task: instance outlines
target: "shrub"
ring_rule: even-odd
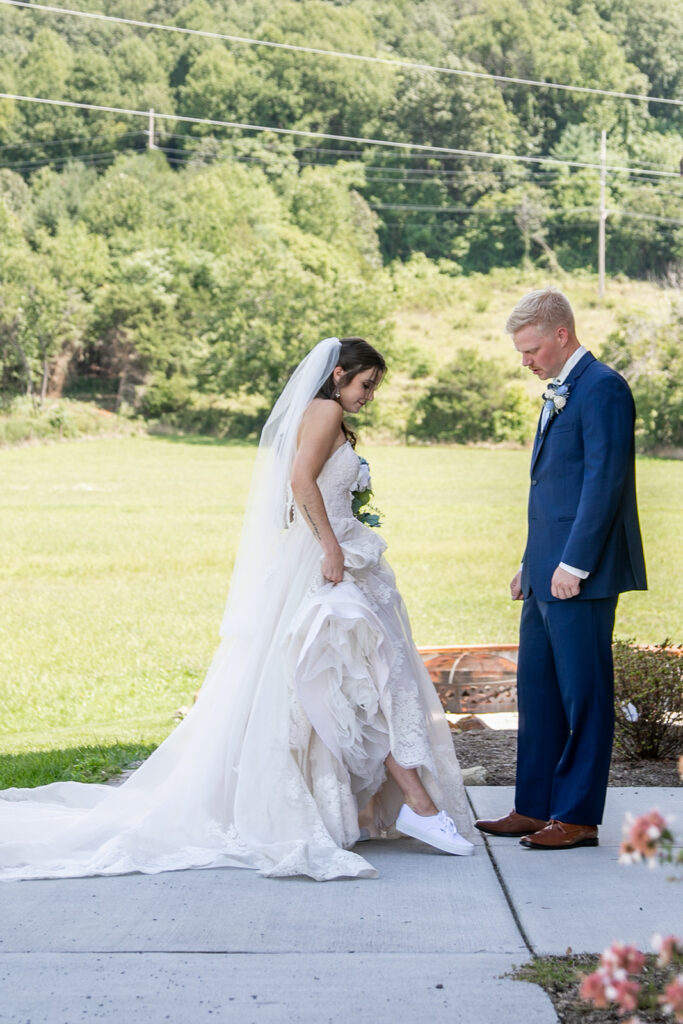
[[[64,399],[56,403],[49,401],[39,411],[34,409],[29,399],[22,397],[15,399],[0,412],[0,447],[18,444],[110,434],[131,434],[139,427],[90,403]]]
[[[635,400],[637,413],[636,432],[639,445],[644,451],[662,447],[683,447],[683,302],[670,310],[666,317],[656,316],[627,315],[621,318],[619,328],[609,336],[602,352],[602,358],[620,372],[630,384]]]
[[[533,401],[522,385],[513,382],[506,385],[500,406],[494,413],[495,432],[493,437],[497,441],[511,441],[522,445],[533,437],[538,418],[538,402]]]
[[[147,388],[141,402],[141,411],[145,418],[158,418],[167,414],[185,411],[191,407],[193,397],[190,382],[178,373],[168,378],[161,375],[156,378]]]
[[[683,734],[683,648],[671,646],[668,639],[653,647],[640,648],[627,641],[616,640],[614,646],[615,692],[615,745],[628,757],[634,760],[659,758],[675,755],[681,746]]]
[[[533,415],[529,410],[529,401],[521,390],[513,384],[501,382],[499,365],[494,361],[480,357],[474,349],[464,348],[458,354],[455,360],[440,371],[436,378],[416,404],[409,421],[407,434],[424,440],[457,442],[461,443],[510,440],[521,442],[526,441],[533,431]]]

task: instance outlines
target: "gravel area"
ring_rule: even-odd
[[[481,765],[487,770],[486,785],[513,786],[515,779],[517,730],[495,730],[485,727],[461,733],[454,731],[455,749],[462,768]],[[677,772],[677,759],[633,762],[614,752],[610,771],[609,784],[616,787],[653,786],[670,787],[683,785]]]

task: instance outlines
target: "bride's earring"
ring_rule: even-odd
[[[334,394],[334,398],[339,400],[340,396],[340,391],[338,390],[336,390]]]

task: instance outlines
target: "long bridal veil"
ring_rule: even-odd
[[[320,566],[320,549],[308,528],[290,528],[291,498],[289,480],[301,415],[337,363],[341,342],[332,337],[318,344],[298,367],[277,402],[262,432],[242,534],[221,631],[222,638],[192,711],[134,774],[118,787],[62,781],[33,789],[11,789],[0,792],[0,879],[5,880],[232,866],[256,869],[271,877],[302,874],[321,880],[345,876],[370,877],[376,873],[370,864],[350,849],[359,836],[357,809],[337,760],[313,730],[298,700],[291,661],[293,623],[299,621]],[[434,759],[424,781],[434,796],[466,831],[469,818],[448,728],[425,669],[410,643],[409,675],[418,679]],[[369,812],[378,823],[392,824],[401,798],[388,781],[374,797]],[[391,628],[402,646],[410,628],[402,606],[396,606]],[[383,658],[376,671],[386,676],[392,663],[388,652],[361,651],[365,660]],[[382,540],[372,538],[381,558]]]
[[[261,599],[272,592],[272,587],[288,586],[291,580],[283,579],[281,563],[285,553],[282,543],[282,531],[288,527],[289,480],[296,447],[298,429],[305,409],[335,368],[341,347],[338,338],[329,338],[319,343],[296,368],[272,410],[262,432],[254,468],[241,539],[236,559],[221,630],[221,636],[245,636],[256,629],[263,634]]]

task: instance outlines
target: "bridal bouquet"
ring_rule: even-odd
[[[381,525],[381,513],[372,503],[372,495],[371,480],[369,464],[364,458],[360,457],[360,464],[358,476],[352,492],[352,513],[360,522],[369,527],[377,527]]]

